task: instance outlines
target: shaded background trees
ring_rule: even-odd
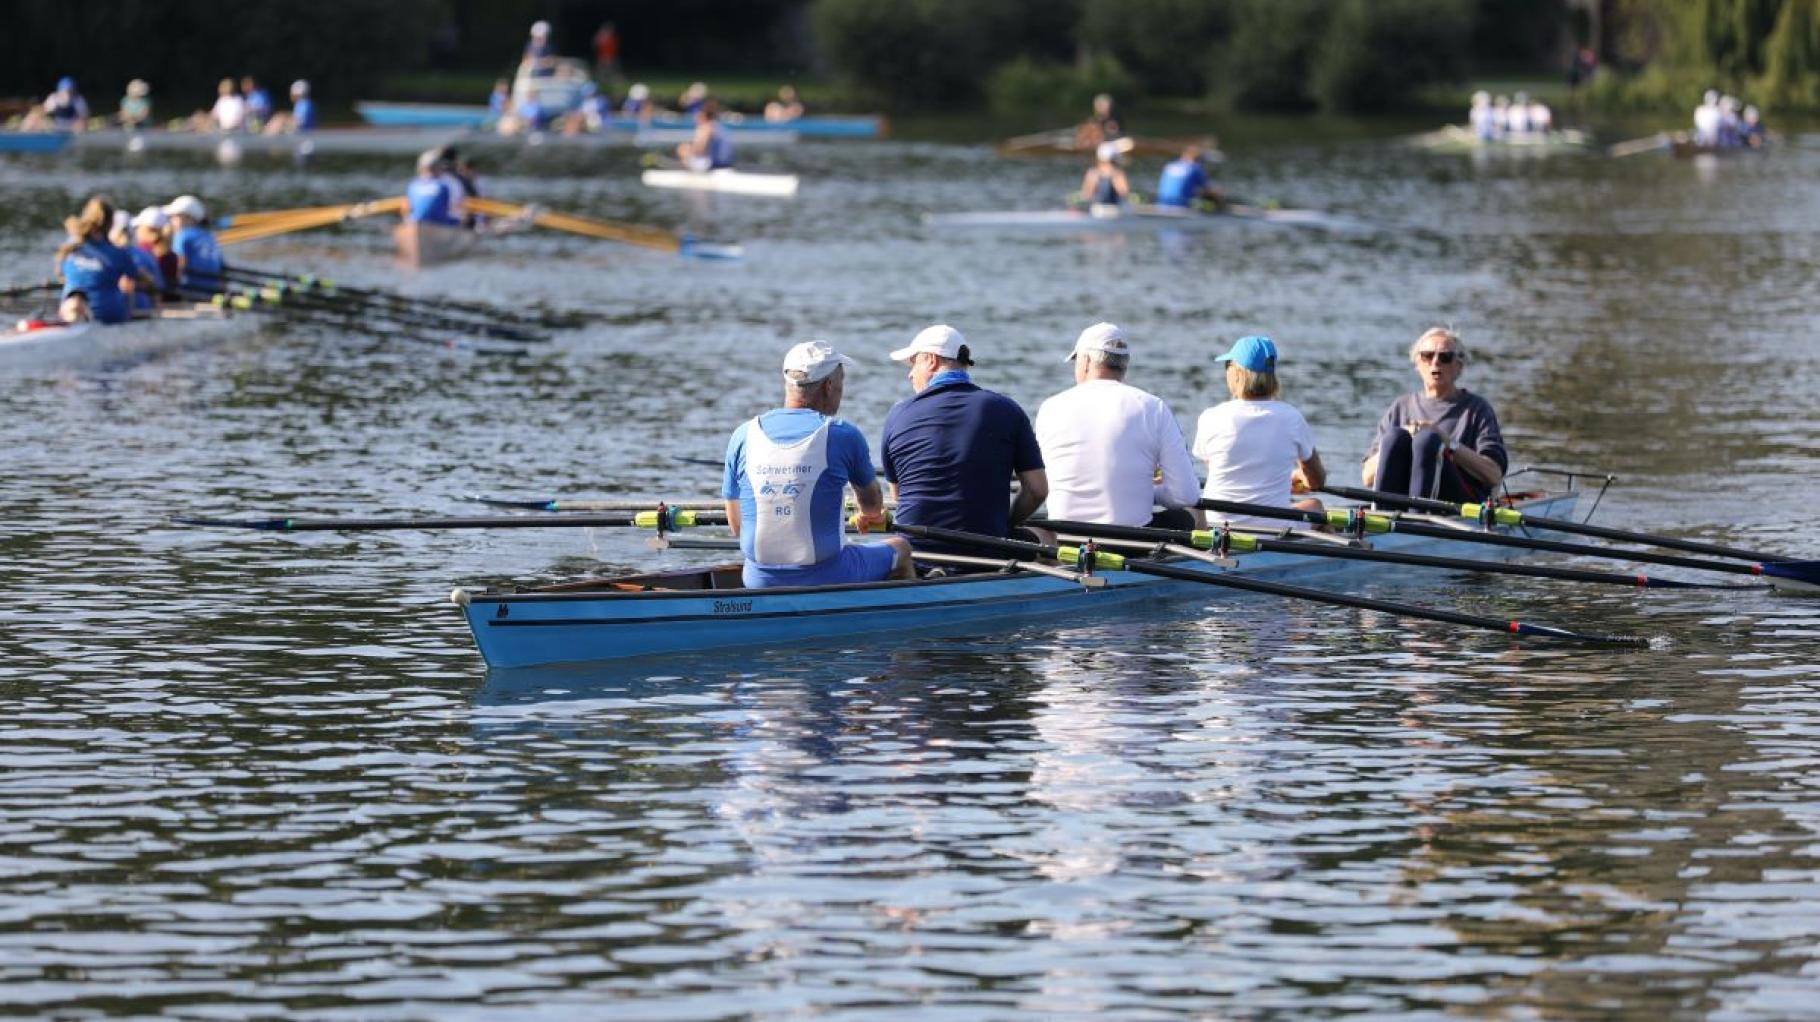
[[[210,101],[218,77],[252,73],[279,91],[292,78],[307,77],[330,105],[399,90],[400,76],[415,73],[439,99],[475,101],[473,79],[509,72],[532,20],[550,20],[561,52],[583,57],[599,24],[616,24],[628,69],[641,73],[837,81],[848,103],[907,109],[1078,107],[1091,93],[1199,98],[1246,109],[1376,111],[1408,106],[1429,86],[1475,75],[1558,75],[1575,46],[1591,42],[1614,74],[1598,84],[1593,98],[1616,105],[1686,106],[1707,86],[1725,88],[1771,108],[1820,108],[1820,0],[665,0],[311,0],[11,0],[0,44],[0,95],[41,96],[62,74],[74,74],[103,109],[131,77],[147,77],[166,116]]]

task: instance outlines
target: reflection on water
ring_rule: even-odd
[[[1218,173],[1235,193],[1346,215],[1369,232],[1250,229],[1164,236],[942,235],[921,225],[923,211],[1048,207],[1079,178],[1070,162],[998,163],[980,146],[807,144],[765,155],[805,179],[793,203],[659,194],[637,186],[633,154],[549,154],[489,168],[492,195],[744,240],[744,262],[700,265],[559,236],[509,237],[488,258],[412,276],[391,266],[379,224],[263,243],[242,258],[406,289],[594,311],[600,319],[519,361],[496,361],[284,326],[147,359],[0,380],[0,754],[7,766],[0,792],[0,1005],[13,1014],[250,1017],[1283,1017],[1341,1014],[1794,1017],[1814,999],[1820,608],[1778,594],[1630,591],[1389,572],[1322,581],[1376,596],[1657,637],[1645,652],[1526,643],[1347,610],[1203,593],[1146,614],[535,672],[484,672],[446,593],[450,586],[700,562],[618,530],[264,535],[171,530],[168,513],[461,513],[464,494],[707,497],[727,430],[776,399],[775,361],[791,341],[824,335],[860,358],[842,411],[872,436],[907,384],[882,355],[928,321],[954,321],[977,343],[981,380],[1031,406],[1069,382],[1061,357],[1082,324],[1110,317],[1134,335],[1134,381],[1167,397],[1185,423],[1224,394],[1213,356],[1240,332],[1269,331],[1284,345],[1284,381],[1343,478],[1386,401],[1412,382],[1402,351],[1433,320],[1460,326],[1475,355],[1465,383],[1497,404],[1519,462],[1617,471],[1600,519],[1820,555],[1794,510],[1812,504],[1820,419],[1808,278],[1820,226],[1806,150],[1696,168],[1670,159],[1451,161],[1359,139],[1241,151]],[[340,158],[290,165],[85,156],[0,161],[0,276],[38,280],[62,217],[94,189],[133,207],[193,190],[224,210],[316,205],[389,194],[405,176],[383,160]]]

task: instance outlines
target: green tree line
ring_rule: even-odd
[[[1614,106],[1690,108],[1705,89],[1714,88],[1735,94],[1766,108],[1782,110],[1820,110],[1820,0],[1610,0],[1608,53],[1626,73],[1609,77],[1595,87],[1595,99]]]
[[[1251,109],[1374,111],[1405,104],[1421,86],[1461,77],[1479,13],[1510,6],[1469,0],[1000,0],[988,4],[967,0],[814,0],[812,21],[818,46],[833,68],[893,106],[924,107],[986,102],[999,106],[1074,105],[1093,92],[1211,96]],[[1558,0],[1537,0],[1532,6],[1559,10]]]

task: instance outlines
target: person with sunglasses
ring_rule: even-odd
[[[1460,335],[1445,327],[1432,327],[1417,338],[1408,353],[1421,384],[1420,391],[1397,397],[1382,418],[1362,464],[1363,485],[1394,493],[1459,502],[1478,502],[1490,496],[1502,479],[1509,463],[1496,413],[1487,400],[1457,385],[1469,357]]]

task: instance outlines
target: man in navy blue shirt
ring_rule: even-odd
[[[896,518],[900,523],[956,529],[1000,538],[1038,509],[1048,494],[1048,484],[1041,452],[1028,416],[1013,400],[973,384],[966,369],[973,364],[965,337],[951,326],[937,325],[923,330],[905,347],[891,353],[892,360],[907,364],[909,378],[916,393],[893,407],[885,420],[882,449],[884,473],[897,501]],[[1009,482],[1014,476],[1021,486],[1014,500],[1008,498]]]

